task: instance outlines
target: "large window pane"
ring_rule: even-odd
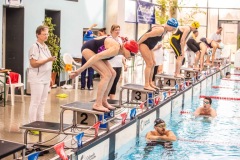
[[[209,9],[208,12],[208,32],[207,37],[209,37],[214,33],[217,31],[218,25],[218,9]]]
[[[140,24],[139,22],[138,27],[138,39],[145,33],[146,33],[149,28],[150,25],[148,24]]]
[[[128,22],[136,22],[136,1],[130,0],[125,0],[125,21]]]
[[[198,20],[201,26],[205,26],[207,25],[206,22],[206,16],[207,18],[206,14],[207,10],[205,9],[196,10],[195,8],[183,8],[176,14],[178,14],[178,18],[180,25],[184,25],[192,23],[191,22],[191,20]]]
[[[122,34],[124,34],[124,36],[128,37],[130,39],[135,39],[136,28],[135,30],[136,26],[136,24],[134,23],[125,23],[124,27],[124,31],[121,31]]]
[[[186,7],[207,7],[207,1],[209,0],[178,0],[179,6]]]
[[[209,7],[220,8],[240,8],[240,0],[209,0]]]
[[[219,9],[219,20],[240,20],[240,10],[232,9]]]

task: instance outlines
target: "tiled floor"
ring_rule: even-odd
[[[5,107],[0,107],[0,139],[3,139],[21,143],[25,142],[24,141],[24,130],[18,128],[23,125],[28,123],[28,112],[30,100],[30,96],[25,95],[25,102],[23,103],[21,102],[21,98],[19,95],[16,99],[14,107],[10,105],[10,100]],[[75,101],[88,102],[96,98],[97,84],[98,86],[99,79],[94,79],[94,90],[88,90],[62,89],[59,87],[51,90],[48,96],[48,100],[45,109],[45,121],[54,122],[59,122],[60,120],[61,105],[73,102]],[[119,97],[120,86],[127,83],[144,84],[143,71],[144,67],[142,65],[143,62],[140,56],[135,61],[134,67],[132,61],[128,61],[127,63],[129,67],[127,72],[123,72],[117,87],[116,97]],[[172,54],[168,54],[170,55],[165,57],[164,66],[164,72],[169,74],[173,74],[174,66],[173,67],[174,62],[170,61]],[[60,141],[64,140],[71,140],[72,136],[60,135],[53,139],[54,140],[47,143],[48,144],[55,144]],[[70,124],[72,120],[72,111],[66,111],[64,122]],[[39,157],[39,159],[50,159],[56,155],[54,150],[52,149],[49,154]],[[56,136],[56,134],[43,133],[43,141],[46,141]],[[28,142],[37,142],[39,136],[28,135]],[[55,96],[60,93],[64,93],[69,96],[66,98],[59,98]],[[70,147],[74,147],[77,145],[70,143],[65,146]],[[13,156],[8,156],[10,157],[4,158],[7,160],[11,160]],[[28,147],[32,145],[29,143]]]
[[[10,105],[10,100],[5,107],[0,107],[0,139],[3,139],[21,143],[23,143],[24,139],[24,130],[20,130],[19,127],[23,125],[28,123],[28,112],[30,100],[30,96],[25,95],[25,102],[23,103],[21,102],[21,98],[20,96],[16,98],[15,105],[13,106]],[[88,102],[96,98],[97,85],[100,80],[96,79],[94,81],[94,90],[83,90],[77,89],[79,90],[69,89],[62,89],[59,87],[51,90],[48,96],[48,100],[45,109],[45,121],[54,122],[59,122],[60,113],[61,109],[60,110],[60,105],[73,102],[75,101]],[[127,72],[123,73],[117,88],[118,88],[117,92],[116,97],[119,97],[119,93],[120,85],[132,82],[132,83],[143,84],[143,74],[142,59],[138,58],[135,62],[135,67],[129,67]],[[65,117],[66,123],[71,123],[72,117],[72,112],[66,111]],[[29,142],[35,142],[39,139],[37,136],[29,135],[28,138]],[[44,134],[43,141],[48,140],[56,135],[53,134]],[[66,137],[62,135],[55,138],[52,144],[56,143]],[[60,93],[65,93],[69,96],[66,98],[57,98],[56,95]],[[54,151],[51,152],[53,153],[39,158],[40,159],[50,159],[50,157],[54,157]],[[169,67],[169,65],[165,64],[165,71],[168,70],[169,72],[169,68],[175,68],[173,67]],[[132,62],[128,61],[128,66],[131,66]],[[10,156],[5,159],[12,159],[12,156]]]

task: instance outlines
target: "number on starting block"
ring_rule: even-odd
[[[185,78],[189,78],[189,79],[193,77],[194,77],[194,72],[186,71],[184,73]]]
[[[132,94],[131,100],[134,101],[132,100],[139,101],[146,101],[147,96],[146,93],[145,93],[138,91],[134,91],[133,89]]]
[[[170,79],[164,78],[164,82],[163,86],[174,87],[176,84],[176,80],[174,79]]]
[[[78,112],[75,114],[77,114],[76,119],[77,124],[91,126],[95,124],[96,122],[95,116],[93,114]]]

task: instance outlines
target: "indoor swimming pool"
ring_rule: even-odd
[[[131,140],[129,143],[121,147],[119,153],[126,152],[121,155],[117,155],[116,159],[121,160],[145,159],[154,160],[201,160],[224,159],[233,160],[240,159],[240,142],[239,138],[240,132],[240,114],[239,101],[220,99],[212,99],[212,106],[217,112],[217,117],[213,119],[204,117],[199,117],[197,118],[193,117],[191,113],[195,111],[195,109],[203,104],[203,98],[199,98],[199,95],[212,96],[212,95],[222,97],[239,97],[240,82],[221,80],[218,79],[210,85],[207,81],[201,84],[206,85],[206,89],[202,89],[199,93],[195,94],[192,99],[185,100],[182,107],[173,107],[172,113],[162,117],[165,121],[167,125],[167,129],[174,132],[178,139],[176,142],[153,146],[147,146],[146,143],[145,136],[148,131],[153,130],[153,123],[149,125],[144,131],[139,133],[139,137]],[[230,88],[212,88],[212,86],[227,86]],[[240,76],[235,76],[234,79],[240,79]],[[186,111],[183,113],[180,111]],[[127,151],[126,148],[130,148]]]

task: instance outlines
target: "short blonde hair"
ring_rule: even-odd
[[[121,29],[120,28],[120,26],[116,24],[113,24],[111,27],[110,33],[111,33],[117,28]]]
[[[44,30],[49,28],[50,27],[43,25],[41,25],[37,27],[36,32],[37,35],[40,35],[43,30],[44,32]]]

